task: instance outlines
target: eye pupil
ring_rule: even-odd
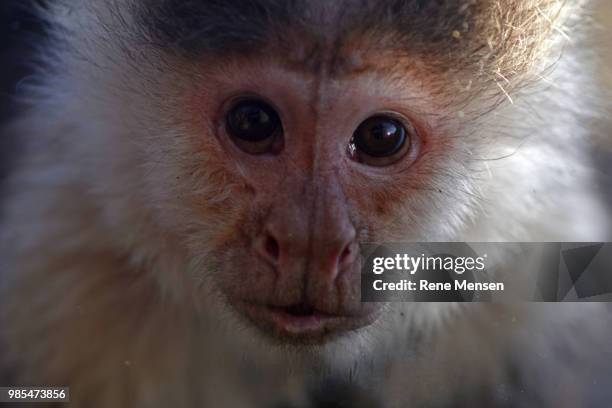
[[[379,158],[392,156],[401,150],[406,142],[406,131],[403,125],[394,119],[386,116],[374,116],[361,123],[354,134],[354,141],[356,149],[360,152],[372,157]]]
[[[235,120],[237,125],[238,130],[242,132],[249,132],[255,130],[259,127],[264,128],[269,125],[270,121],[269,115],[264,111],[258,108],[253,107],[249,107],[236,112]]]
[[[280,125],[280,120],[273,108],[261,101],[243,101],[234,107],[227,115],[227,124],[229,132],[232,136],[247,142],[259,142],[274,136]]]

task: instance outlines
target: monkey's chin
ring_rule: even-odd
[[[284,344],[307,345],[322,345],[349,333],[371,324],[377,319],[379,313],[374,311],[359,315],[336,315],[295,307],[280,307],[250,303],[241,303],[238,308],[248,320],[277,342]]]

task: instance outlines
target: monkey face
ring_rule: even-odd
[[[424,236],[428,217],[435,217],[434,209],[427,210],[429,189],[419,189],[430,180],[431,161],[421,160],[429,149],[433,161],[438,144],[427,140],[432,123],[427,116],[418,113],[425,105],[397,103],[405,97],[406,88],[395,88],[375,73],[365,73],[363,78],[334,77],[297,70],[272,61],[264,64],[229,63],[206,71],[202,86],[189,91],[181,104],[181,123],[187,124],[179,146],[184,150],[177,154],[176,187],[181,193],[165,197],[169,204],[184,210],[180,235],[189,236],[190,256],[197,261],[196,275],[207,277],[223,296],[224,301],[243,319],[284,340],[303,342],[320,342],[372,323],[379,315],[380,305],[360,302],[360,243]]]

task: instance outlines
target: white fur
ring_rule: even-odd
[[[73,407],[253,406],[252,401],[268,404],[284,397],[302,399],[303,372],[316,369],[343,375],[351,372],[365,383],[384,387],[390,406],[405,406],[404,397],[418,406],[420,401],[450,403],[457,390],[483,384],[504,384],[503,358],[513,354],[540,385],[545,403],[557,406],[568,398],[562,386],[577,381],[579,369],[557,362],[548,345],[573,342],[579,329],[580,347],[603,338],[607,311],[601,305],[459,305],[429,304],[389,305],[383,317],[369,327],[317,349],[302,350],[270,344],[252,327],[243,325],[226,306],[213,281],[215,262],[201,251],[208,239],[223,230],[223,219],[200,219],[174,198],[208,196],[215,176],[193,167],[189,181],[176,181],[186,170],[177,165],[189,153],[198,166],[212,159],[191,149],[182,126],[177,126],[164,104],[175,106],[184,103],[182,90],[190,86],[189,70],[171,65],[152,50],[129,45],[125,26],[118,23],[107,4],[125,5],[128,1],[87,1],[71,10],[59,7],[52,13],[58,39],[67,46],[48,52],[48,70],[41,85],[31,89],[36,101],[30,112],[14,129],[26,137],[26,156],[10,181],[2,225],[0,255],[0,367],[15,368],[16,382],[35,384],[64,384],[72,386]],[[433,201],[406,200],[405,219],[388,235],[401,240],[521,241],[602,241],[610,238],[611,220],[592,185],[593,175],[588,150],[589,131],[583,121],[598,101],[592,80],[590,63],[570,48],[546,82],[513,95],[514,104],[506,104],[477,123],[462,129],[455,147],[464,157],[483,159],[452,163],[447,172],[454,176],[437,180],[448,194]],[[130,62],[117,45],[122,37],[135,55]],[[549,391],[542,376],[553,376],[557,392]],[[220,202],[232,189],[216,192]],[[420,338],[418,355],[414,338]]]

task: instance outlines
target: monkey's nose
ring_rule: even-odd
[[[354,261],[357,253],[356,234],[353,228],[340,228],[324,228],[317,234],[302,234],[296,231],[283,231],[284,227],[276,228],[269,228],[257,239],[256,250],[261,257],[277,269],[282,274],[284,270],[294,270],[298,267],[306,265],[317,274],[328,279],[335,280],[339,272],[351,265]]]

